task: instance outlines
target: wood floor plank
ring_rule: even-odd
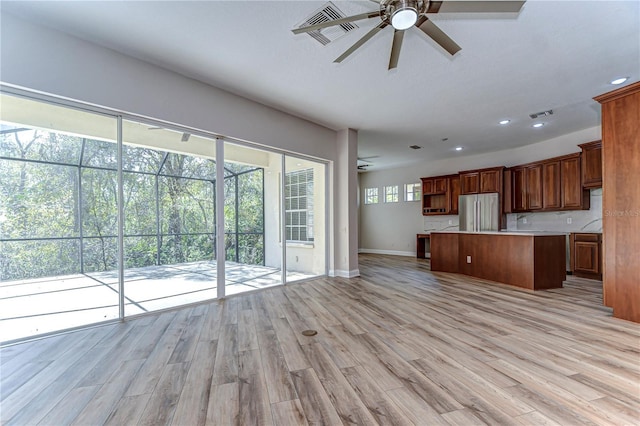
[[[376,422],[367,408],[350,385],[339,369],[333,362],[322,346],[318,342],[313,344],[302,346],[313,369],[317,375],[338,414],[344,423],[351,424],[372,424]]]
[[[307,420],[309,424],[337,425],[343,425],[342,421],[320,381],[312,368],[301,370],[291,372],[293,382],[297,392]]]
[[[212,380],[212,384],[216,385],[228,383],[238,382],[238,328],[237,324],[227,324],[222,327],[217,346]]]
[[[448,425],[445,419],[432,407],[429,404],[414,393],[404,388],[397,388],[385,392],[390,400],[397,405],[407,418],[415,425]]]
[[[286,318],[273,318],[272,323],[284,357],[288,367],[289,371],[295,371],[305,369],[309,367],[309,363],[304,352],[302,350],[293,330]]]
[[[202,341],[215,341],[219,339],[220,327],[222,323],[222,303],[219,301],[214,301],[207,305],[207,307],[204,324],[199,339]]]
[[[73,421],[81,412],[92,399],[100,389],[102,385],[97,385],[95,386],[76,388],[67,393],[63,399],[39,422],[39,424],[46,425],[64,425],[71,424]]]
[[[239,389],[239,423],[245,425],[251,424],[272,425],[271,406],[265,381],[260,357],[259,350],[240,351],[239,358],[238,385]]]
[[[128,396],[122,397],[114,409],[106,420],[104,425],[117,426],[138,424],[140,418],[148,403],[151,394],[141,394],[143,395]]]
[[[133,378],[143,364],[143,360],[130,360],[122,363],[113,373],[101,387],[99,392],[92,398],[71,424],[78,425],[103,424],[110,415],[113,410],[130,384]]]
[[[388,400],[386,395],[382,389],[377,386],[375,379],[368,374],[365,369],[360,366],[345,368],[341,370],[343,374],[358,396],[374,418],[377,424],[384,425],[412,425],[413,423],[404,415],[400,411],[397,406]]]
[[[147,403],[146,407],[139,420],[138,425],[148,426],[167,424],[171,423],[179,399],[189,370],[189,363],[175,363],[173,364],[167,364],[165,369]]]
[[[198,316],[191,315],[188,320],[188,322],[183,331],[168,361],[169,364],[178,363],[184,363],[190,361],[196,348],[204,319],[203,315],[196,315]]]
[[[172,421],[173,425],[204,425],[206,422],[206,416],[207,412],[212,380],[214,364],[217,347],[217,341],[200,341],[197,346],[178,402],[175,411]]]
[[[268,391],[270,402],[273,403],[297,399],[297,395],[283,354],[275,331],[267,330],[258,335],[262,363]]]
[[[257,330],[255,325],[253,312],[250,310],[240,310],[238,316],[238,351],[240,352],[260,349],[259,348]]]
[[[443,419],[449,423],[453,426],[461,425],[476,426],[486,425],[487,424],[475,415],[472,410],[466,409],[462,409],[442,414]],[[543,424],[539,423],[532,422],[529,424]]]
[[[209,401],[206,418],[206,425],[216,426],[221,425],[235,425],[239,424],[239,389],[238,382],[233,382],[220,385],[212,385],[210,393]]]
[[[303,426],[308,424],[304,411],[300,402],[297,398],[293,400],[283,401],[271,404],[271,408],[272,416],[274,425],[296,425]]]
[[[152,351],[144,361],[143,365],[127,390],[126,396],[132,396],[152,393],[165,369],[167,363],[173,353],[178,342],[182,334],[188,323],[190,310],[180,310],[170,323]]]

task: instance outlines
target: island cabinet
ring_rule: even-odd
[[[510,168],[510,174],[511,180],[510,185],[506,185],[511,191],[510,197],[505,197],[511,199],[511,211],[516,212],[573,210],[589,209],[590,205],[589,190],[582,186],[581,173],[581,153],[575,153],[538,162],[521,165]],[[509,211],[508,207],[505,211]]]
[[[498,282],[531,290],[561,288],[566,277],[566,234],[542,233],[476,232],[432,232],[430,236],[431,246],[431,270],[435,272],[459,273]]]
[[[458,214],[458,200],[460,185],[459,175],[447,175],[445,176],[427,177],[421,178],[423,195],[422,200],[422,211],[423,215],[433,215]]]
[[[582,150],[582,184],[584,188],[598,188],[602,187],[602,141],[600,140],[578,145]]]
[[[503,184],[502,179],[504,167],[494,167],[485,169],[465,171],[459,173],[460,179],[461,195],[485,193],[501,193]]]

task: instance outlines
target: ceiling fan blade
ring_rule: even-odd
[[[380,10],[374,11],[351,16],[330,21],[321,23],[298,28],[293,29],[292,31],[294,34],[298,34],[308,32],[325,28],[342,24],[350,22],[372,18],[381,16]]]
[[[461,47],[456,43],[429,19],[423,16],[416,24],[416,26],[443,48],[452,55],[456,53],[461,50]]]
[[[399,30],[395,30],[394,34],[392,47],[389,65],[388,70],[397,68],[400,53],[403,41],[404,31]]]
[[[334,63],[340,63],[349,56],[366,42],[370,39],[381,30],[389,24],[382,22],[377,26],[375,27],[366,34],[346,51],[335,60],[334,59]]]
[[[525,2],[526,1],[447,1],[445,0],[441,2],[438,12],[436,13],[500,13],[519,12]]]

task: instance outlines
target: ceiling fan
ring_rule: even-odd
[[[445,13],[518,13],[526,0],[518,1],[491,1],[473,0],[469,1],[447,0],[440,1],[424,0],[370,0],[379,4],[379,10],[373,11],[307,26],[296,28],[291,31],[295,34],[305,33],[351,22],[378,17],[381,21],[371,30],[341,55],[333,61],[339,64],[370,39],[382,29],[390,25],[394,28],[394,34],[388,70],[390,70],[397,67],[405,30],[415,26],[432,39],[452,56],[462,48],[457,44],[429,19],[428,14]]]

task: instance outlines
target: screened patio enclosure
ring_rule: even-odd
[[[284,155],[224,141],[224,159],[216,159],[216,139],[160,126],[3,94],[0,129],[0,341],[6,341],[162,309],[325,274],[324,252],[320,265],[287,268],[287,245],[317,257],[319,248],[324,250],[324,238],[306,238],[306,217],[319,216],[323,222],[325,212],[311,209],[296,213],[297,241],[286,235],[287,244],[282,245],[283,230],[291,230],[293,213],[284,209]],[[316,180],[324,187],[324,164],[296,158],[297,169],[312,170],[317,167]],[[224,220],[223,246],[217,244],[218,220]]]

